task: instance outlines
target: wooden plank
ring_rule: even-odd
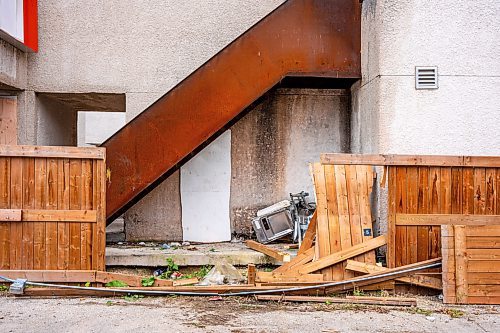
[[[120,281],[132,287],[141,287],[142,285],[141,283],[144,276],[135,275],[118,273],[111,272],[97,271],[96,274],[96,282],[102,283],[104,284],[108,283],[112,281]]]
[[[6,209],[10,207],[10,158],[0,157],[0,208]],[[11,265],[10,261],[10,237],[11,231],[9,223],[0,223],[0,269],[9,269]],[[0,214],[0,221],[8,221],[11,216],[5,216],[2,214]]]
[[[299,255],[303,253],[313,247],[314,241],[316,235],[317,217],[316,213],[315,211],[310,221],[303,240],[299,249],[297,253]]]
[[[46,268],[50,270],[56,270],[58,267],[58,251],[57,237],[58,239],[57,230],[57,222],[51,222],[45,222],[46,234],[45,233],[46,252]],[[58,165],[56,159],[48,159],[47,162],[47,201],[46,208],[49,210],[57,210],[58,204],[58,192],[57,179]]]
[[[455,262],[456,290],[456,299],[458,303],[465,304],[467,303],[468,290],[467,271],[468,264],[467,264],[465,226],[454,226],[455,242]]]
[[[411,214],[418,213],[418,167],[408,167],[407,170],[408,187],[407,188],[407,213]],[[413,226],[409,226],[407,229],[407,242],[406,246],[407,256],[407,262],[403,262],[406,264],[418,262],[418,238],[417,227]]]
[[[61,158],[84,159],[104,159],[105,155],[105,148],[85,147],[71,147],[67,146],[63,147],[53,146],[37,146],[15,145],[0,145],[0,156],[21,157],[51,158]]]
[[[106,234],[105,230],[106,226],[106,168],[105,159],[94,161],[96,165],[96,173],[94,173],[96,181],[93,188],[96,196],[94,199],[98,202],[96,207],[98,214],[97,223],[95,227],[94,239],[93,243],[97,253],[94,252],[93,258],[95,262],[95,268],[101,270],[105,270],[105,258],[106,238]]]
[[[440,278],[437,278],[420,275],[411,275],[413,276],[398,278],[396,281],[428,288],[440,290],[442,289],[442,282]],[[388,268],[375,265],[367,263],[359,262],[352,260],[347,260],[346,270],[347,269],[358,272],[367,274],[379,272],[384,272],[388,270]]]
[[[408,190],[407,167],[399,167],[395,168],[396,173],[396,213],[407,213],[408,195]],[[408,262],[407,251],[408,246],[407,239],[407,227],[399,227],[395,226],[396,234],[395,232],[396,243],[395,247],[398,249],[395,255],[395,267],[403,266]]]
[[[17,145],[17,99],[10,97],[0,97],[0,145]]]
[[[493,285],[472,285],[468,286],[468,295],[473,296],[500,296],[500,285],[496,284],[491,284]]]
[[[468,261],[467,272],[470,273],[475,273],[480,272],[489,273],[487,272],[494,273],[500,273],[500,262],[498,261],[492,261],[482,260],[480,261]]]
[[[247,284],[251,285],[255,285],[256,281],[256,268],[254,264],[248,264],[247,269]]]
[[[500,215],[475,215],[443,214],[396,214],[396,225],[407,226],[429,226],[452,225],[475,225],[479,226],[488,225],[500,225]]]
[[[5,271],[0,271],[0,275],[12,279],[26,279],[32,282],[40,282],[63,283],[75,283],[96,282],[96,271],[88,270],[16,270],[3,270]]]
[[[95,210],[39,210],[28,210],[22,210],[22,221],[26,221],[53,222],[66,222],[89,223],[97,223],[97,211]]]
[[[430,196],[429,189],[429,168],[425,166],[418,167],[418,183],[417,206],[417,213],[424,214],[429,213]],[[429,246],[430,228],[427,226],[417,226],[417,261],[423,261],[429,259]]]
[[[373,234],[371,210],[371,204],[370,199],[372,192],[374,177],[373,171],[371,166],[356,166],[356,170],[359,189],[359,209],[361,224],[362,241],[365,242],[373,238]],[[364,254],[365,262],[374,264],[376,261],[374,250]]]
[[[479,285],[483,284],[484,285],[489,284],[491,285],[496,284],[500,284],[500,272],[493,273],[485,272],[476,272],[472,273],[468,273],[468,280],[469,286],[479,284]]]
[[[353,154],[322,153],[320,159],[322,164],[327,165],[331,164],[336,165],[341,164],[350,165],[401,166],[430,166],[443,167],[464,166],[487,167],[500,167],[500,157],[496,156],[461,156],[439,155],[393,155],[389,154],[385,155]]]
[[[273,282],[307,282],[320,283],[324,281],[324,274],[311,274],[290,276],[285,273],[265,272],[256,272],[256,282],[264,283]]]
[[[416,306],[416,299],[404,298],[375,297],[366,297],[360,296],[343,298],[335,297],[307,296],[294,296],[272,295],[256,295],[257,300],[262,301],[292,302],[309,302],[343,304],[362,304],[375,305],[398,306]]]
[[[246,242],[246,246],[254,250],[265,254],[281,262],[289,262],[290,260],[290,254],[278,251],[265,245],[252,240],[247,240]]]
[[[23,192],[22,161],[20,158],[12,158],[11,161],[10,189],[11,189],[10,206],[11,209],[22,209]],[[15,223],[10,225],[10,269],[22,269],[22,249],[23,245],[22,240],[22,224]]]
[[[35,158],[35,209],[44,210],[46,207],[48,193],[47,182],[47,167],[45,158]],[[34,254],[33,261],[34,263],[33,268],[38,270],[42,269],[46,269],[46,246],[45,241],[46,237],[45,232],[45,223],[36,221],[33,221],[33,240]]]
[[[468,260],[500,260],[500,249],[467,249],[467,256]],[[500,266],[500,261],[499,264]]]
[[[81,178],[81,167],[82,165],[81,160],[71,159],[70,162],[70,187],[69,191],[70,207],[71,210],[81,210],[82,179]],[[71,223],[69,227],[70,231],[69,269],[81,269],[81,229],[79,224],[75,223]]]
[[[299,255],[298,255],[289,262],[286,263],[274,270],[273,272],[277,273],[281,273],[288,272],[295,270],[299,267],[313,260],[313,258],[315,254],[315,248],[311,248]]]
[[[329,242],[330,246],[329,253],[333,253],[341,250],[340,227],[336,188],[337,176],[335,173],[335,167],[331,165],[327,166],[324,166],[325,182],[325,188],[327,203],[328,224],[329,236]],[[344,271],[342,265],[337,265],[331,268],[332,280],[342,280],[344,277]],[[343,181],[341,178],[339,181]]]
[[[352,245],[354,246],[363,243],[361,221],[359,209],[359,184],[357,178],[356,165],[345,165],[346,174],[347,194],[348,204],[349,218],[351,234]],[[354,259],[361,261],[364,261],[364,254]],[[342,248],[342,250],[346,250],[346,248]]]
[[[485,215],[496,215],[496,206],[497,202],[496,197],[497,196],[496,189],[497,185],[496,174],[496,169],[492,168],[487,168],[485,171],[486,181],[486,185],[485,208]]]
[[[486,226],[467,226],[466,231],[467,238],[468,237],[500,237],[500,225],[488,225]]]
[[[469,296],[468,299],[468,304],[493,304],[497,305],[500,304],[500,296]]]
[[[22,210],[20,209],[0,209],[0,222],[18,222],[22,220],[21,215]],[[6,183],[1,183],[9,185],[10,183],[10,178]],[[5,191],[4,187],[3,189],[2,187],[1,191]],[[9,199],[8,205],[10,205],[10,201]],[[3,197],[3,200],[5,200],[5,197]],[[2,206],[6,206],[4,203]],[[2,194],[3,195],[6,193]]]
[[[22,175],[23,179],[23,209],[35,209],[35,160],[32,158],[26,158],[22,160],[22,165],[23,171]],[[34,248],[33,241],[33,224],[28,222],[23,222],[22,225],[22,269],[33,269],[33,252]]]
[[[397,169],[394,167],[387,167],[388,181],[388,234],[387,255],[386,253],[387,261],[387,265],[390,269],[396,267],[396,262],[397,228],[395,224],[396,209],[397,195]]]
[[[58,161],[57,187],[58,199],[58,209],[63,210],[68,210],[70,207],[70,200],[69,196],[70,190],[70,164],[69,159],[59,159]],[[57,265],[58,269],[69,269],[69,265],[70,235],[69,224],[65,222],[58,222],[57,226],[58,234],[58,263]]]
[[[317,212],[317,228],[316,237],[317,235],[316,245],[318,249],[318,257],[320,258],[330,254],[330,236],[328,214],[328,207],[324,169],[322,165],[318,163],[314,163],[312,166],[312,171],[314,182],[317,205],[316,214]],[[331,267],[323,272],[327,280],[332,280],[333,272]]]
[[[93,193],[93,179],[92,160],[84,159],[82,162],[82,183],[81,208],[87,210],[92,209]],[[90,223],[80,223],[81,233],[81,269],[91,269],[92,265],[92,227]]]
[[[452,169],[448,167],[444,168],[440,168],[440,177],[436,181],[438,184],[432,186],[436,186],[439,192],[438,197],[438,204],[431,198],[431,213],[452,214],[452,197],[451,193],[452,181]],[[432,258],[442,256],[441,249],[442,245],[441,240],[441,226],[433,226],[431,229],[432,236],[431,237],[434,246],[434,241],[437,237],[437,243],[436,247],[432,247],[430,257]],[[433,194],[431,195],[434,197],[437,195]]]
[[[190,278],[186,279],[180,279],[172,280],[172,284],[174,287],[177,286],[187,286],[196,284],[199,282],[198,278]],[[160,280],[156,280],[155,283],[159,281]]]
[[[336,253],[330,255],[319,259],[318,260],[305,265],[299,269],[299,274],[307,274],[338,263],[345,260],[349,259],[353,257],[375,249],[386,244],[387,242],[387,237],[384,235],[375,238],[364,243],[359,244],[352,247],[346,250]]]
[[[340,246],[342,250],[352,247],[353,243],[350,221],[350,216],[348,195],[346,167],[343,165],[334,165],[336,181],[335,182],[336,191],[339,226],[340,235],[335,238],[340,239]],[[347,279],[355,276],[350,272],[344,270],[342,278]],[[338,265],[338,267],[343,267],[343,265]],[[327,275],[324,279],[328,279]]]
[[[478,237],[468,236],[466,240],[467,244],[467,249],[500,249],[500,237]]]

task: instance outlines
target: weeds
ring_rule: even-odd
[[[128,287],[128,285],[122,281],[117,280],[113,280],[105,284],[106,287]]]

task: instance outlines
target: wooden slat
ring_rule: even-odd
[[[429,190],[429,168],[425,166],[418,167],[418,182],[417,213],[424,214],[429,213],[430,195]],[[429,259],[429,246],[430,228],[427,226],[417,226],[417,261],[423,261]]]
[[[42,146],[5,145],[0,145],[0,156],[19,157],[53,158],[91,159],[104,159],[105,155],[105,148],[83,147],[72,147]]]
[[[10,208],[10,158],[0,157],[0,208]],[[10,262],[10,237],[11,231],[9,223],[1,223],[1,221],[6,221],[5,217],[0,213],[0,269],[9,269],[11,265]]]
[[[252,240],[247,240],[246,243],[247,247],[248,247],[254,250],[265,254],[281,262],[289,262],[291,258],[290,259],[290,254],[278,251],[265,245]]]
[[[303,240],[301,245],[297,253],[299,255],[303,253],[313,247],[316,235],[317,217],[316,213],[315,211],[310,221]]]
[[[356,165],[345,165],[346,173],[347,194],[348,204],[349,218],[351,234],[352,245],[354,246],[363,243],[361,221],[359,209],[359,186],[357,178]],[[364,254],[354,259],[364,262]],[[347,250],[344,247],[343,250]]]
[[[397,169],[394,167],[386,167],[388,176],[388,234],[387,255],[386,253],[387,261],[387,265],[390,269],[396,267],[396,254],[397,232],[397,228],[395,224],[396,209],[397,203]]]
[[[22,172],[23,184],[23,209],[35,209],[35,160],[32,158],[25,158],[22,161],[23,174]],[[22,222],[22,269],[33,269],[33,252],[34,248],[33,241],[33,224],[28,222]]]
[[[54,270],[58,268],[58,233],[57,222],[51,222],[46,222],[46,268],[50,270]],[[47,159],[47,204],[46,206],[48,210],[57,210],[58,206],[58,186],[57,182],[58,164],[56,159]]]
[[[10,206],[11,209],[22,209],[23,192],[22,161],[20,158],[11,158],[11,166],[10,187],[11,191]],[[10,269],[22,269],[22,249],[23,245],[22,240],[22,224],[15,223],[10,225]]]
[[[468,266],[467,261],[466,249],[466,245],[465,226],[454,226],[455,250],[455,262],[456,290],[456,298],[457,302],[463,304],[467,303],[468,290],[467,271]]]
[[[408,195],[408,189],[407,168],[403,167],[393,168],[396,173],[396,213],[407,213]],[[408,258],[407,254],[408,250],[407,227],[399,227],[395,226],[396,234],[395,233],[396,242],[396,246],[398,249],[395,254],[395,267],[399,267],[404,265],[408,262]]]
[[[248,264],[247,269],[247,284],[251,285],[255,285],[256,281],[256,268],[254,264]]]
[[[324,277],[323,274],[310,274],[290,276],[285,273],[265,272],[256,272],[256,282],[264,283],[271,282],[313,282],[320,283],[324,281]]]
[[[93,179],[92,160],[84,159],[82,162],[82,183],[81,208],[87,210],[92,209],[93,193]],[[89,223],[81,223],[80,227],[81,229],[81,269],[91,269],[92,265],[92,225]]]
[[[44,210],[46,207],[48,193],[47,182],[47,167],[45,158],[35,158],[35,209]],[[34,249],[33,258],[34,264],[33,268],[38,270],[42,269],[46,269],[46,246],[45,241],[46,237],[45,232],[45,223],[37,221],[33,221],[33,234]],[[26,221],[30,221],[28,218]]]
[[[58,162],[57,188],[58,194],[58,209],[63,210],[68,210],[70,207],[70,164],[69,159],[60,159]],[[70,235],[69,224],[64,222],[59,222],[57,226],[58,232],[58,269],[69,269],[69,261],[70,256],[69,252],[70,248]]]
[[[489,225],[487,226],[468,226],[466,229],[466,233],[467,237],[500,237],[500,225]]]
[[[29,280],[31,282],[40,282],[63,283],[75,283],[96,282],[96,271],[88,270],[16,270],[3,270],[5,271],[0,271],[0,275],[12,279],[16,279],[20,278]]]
[[[340,228],[338,204],[337,203],[337,198],[336,181],[342,181],[341,179],[337,179],[337,175],[335,173],[335,167],[331,165],[328,166],[324,166],[325,182],[325,189],[327,201],[328,228],[329,232],[329,242],[330,246],[329,253],[333,253],[341,250]],[[331,268],[332,278],[334,280],[342,280],[344,277],[344,271],[342,265],[337,265]]]
[[[312,171],[316,195],[317,205],[316,214],[317,212],[317,230],[316,234],[317,238],[316,244],[318,249],[318,257],[321,258],[331,254],[330,243],[330,236],[328,214],[328,207],[324,169],[322,165],[318,163],[312,164]],[[322,272],[327,280],[333,280],[333,272],[330,267]]]
[[[273,272],[277,273],[281,273],[293,271],[297,270],[298,268],[299,267],[313,260],[313,258],[315,254],[315,248],[310,248],[303,253],[299,255],[298,255],[289,262],[286,263],[274,270]]]
[[[374,178],[373,175],[372,167],[368,166],[356,166],[357,177],[359,188],[359,209],[361,224],[362,241],[365,242],[373,238],[373,234],[371,210],[371,206],[370,197],[372,193],[373,183]],[[374,250],[364,254],[365,262],[374,264],[376,261]]]
[[[496,215],[496,195],[497,197],[496,188],[497,184],[496,183],[496,169],[492,168],[485,169],[486,183],[485,207],[485,215]]]
[[[94,253],[95,266],[92,266],[99,270],[105,270],[105,259],[106,237],[106,233],[105,231],[106,225],[106,168],[105,159],[95,161],[97,172],[94,178],[98,181],[94,186],[95,200],[97,200],[97,206],[94,208],[98,211],[97,223],[94,229],[97,231],[94,235],[94,246],[96,249],[97,253]]]
[[[416,299],[404,298],[375,297],[366,297],[360,296],[344,298],[332,297],[310,296],[291,296],[269,295],[260,295],[256,296],[257,300],[262,301],[292,302],[312,302],[342,304],[364,304],[375,305],[398,306],[416,306]]]
[[[336,179],[335,183],[336,191],[336,199],[338,211],[338,215],[340,235],[337,235],[336,240],[340,239],[341,249],[344,250],[352,247],[353,243],[350,221],[349,202],[348,197],[347,178],[346,167],[343,165],[334,165]],[[347,279],[355,276],[352,273],[344,270],[342,278]],[[324,279],[328,279],[327,275]]]
[[[9,222],[13,221],[14,222],[18,222],[22,220],[21,216],[22,210],[20,209],[0,209],[0,222]],[[9,180],[7,183],[2,183],[9,185]],[[3,191],[6,189],[0,189]],[[10,205],[10,199],[8,204]]]
[[[396,214],[396,225],[415,226],[428,226],[451,225],[500,225],[500,215],[470,215],[448,214]]]
[[[466,240],[467,242],[467,249],[500,249],[500,237],[478,237],[468,236]]]
[[[304,274],[310,273],[335,264],[353,257],[375,249],[386,244],[387,242],[387,237],[384,235],[375,238],[364,243],[359,244],[353,246],[347,250],[344,250],[319,259],[311,263],[305,265],[299,269],[299,273]]]
[[[407,213],[413,214],[418,212],[418,167],[407,167],[407,179],[408,183],[407,192]],[[408,264],[418,262],[418,246],[417,242],[418,240],[417,227],[413,226],[409,226],[407,229],[407,245],[406,243],[407,261],[403,264]]]
[[[81,160],[71,159],[70,162],[70,187],[69,191],[70,207],[71,210],[81,210],[82,181],[81,174],[81,167],[82,165]],[[72,223],[69,227],[70,231],[70,248],[69,255],[70,259],[69,266],[70,269],[81,269],[81,229],[79,224]]]
[[[500,284],[500,272],[493,272],[495,273],[487,272],[475,272],[473,273],[469,272],[468,275],[468,281],[469,285],[473,285]]]
[[[396,281],[438,290],[442,290],[442,283],[441,278],[437,278],[420,275],[411,275],[413,276],[398,278]],[[375,265],[367,263],[358,262],[353,260],[347,260],[347,264],[346,269],[352,270],[358,272],[367,274],[380,272],[384,272],[388,270],[388,268]]]
[[[467,256],[468,260],[500,260],[500,249],[467,249]]]
[[[436,166],[440,167],[445,166],[466,166],[489,167],[500,167],[500,157],[496,156],[465,156],[433,155],[380,155],[358,154],[345,154],[325,153],[321,155],[321,163],[325,165],[333,164],[336,165],[341,164],[350,165],[401,166]]]
[[[491,297],[500,296],[500,285],[496,284],[491,284],[493,285],[472,285],[468,286],[468,295],[473,296],[487,296]]]
[[[500,261],[495,260],[495,261],[482,260],[480,261],[468,261],[467,272],[470,273],[484,272],[485,273],[489,272],[492,273],[500,273]]]

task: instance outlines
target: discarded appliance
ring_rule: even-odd
[[[309,194],[303,191],[296,194],[290,193],[290,200],[284,200],[258,211],[256,216],[252,221],[252,225],[256,234],[257,240],[261,243],[266,244],[285,236],[293,234],[293,241],[300,244],[307,229],[310,220],[316,208],[315,203],[310,203],[305,200]]]

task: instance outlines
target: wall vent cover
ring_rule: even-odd
[[[435,66],[417,66],[415,69],[415,79],[416,89],[438,89],[438,68]]]

